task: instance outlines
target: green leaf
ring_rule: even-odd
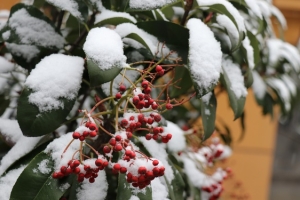
[[[111,18],[105,19],[95,24],[94,27],[100,27],[106,25],[112,25],[116,26],[123,23],[134,23],[134,22],[127,18],[121,17],[113,17]]]
[[[247,31],[247,35],[250,41],[251,46],[253,47],[254,55],[254,63],[256,67],[259,63],[261,58],[260,57],[260,52],[259,43],[257,39],[254,34],[251,33],[253,32]]]
[[[235,83],[227,77],[229,76],[226,74],[226,70],[223,70],[223,74],[221,74],[221,81],[224,86],[225,86],[229,97],[230,105],[233,110],[234,114],[234,120],[240,117],[242,114],[244,110],[244,107],[246,98],[244,97],[237,98],[235,94],[231,89],[231,85]]]
[[[21,129],[24,135],[30,137],[41,136],[50,133],[56,129],[65,121],[67,116],[73,107],[76,99],[72,100],[69,100],[65,98],[61,99],[64,105],[64,109],[54,109],[48,112],[40,112],[37,106],[29,103],[28,98],[32,91],[27,88],[25,88],[22,93],[19,99],[17,113],[17,119]]]
[[[118,67],[114,67],[110,69],[106,70],[103,70],[98,67],[98,65],[91,60],[87,60],[87,64],[88,72],[91,84],[92,87],[96,87],[104,83],[111,81],[120,73],[122,69]]]
[[[130,187],[129,183],[126,180],[126,175],[120,173],[119,176],[118,187],[117,192],[117,196],[116,200],[129,200],[131,197],[133,195],[137,196],[140,200],[152,200],[152,189],[150,185],[144,189],[146,190],[145,193],[140,192],[135,195],[134,193],[133,193],[134,189]]]
[[[245,82],[245,86],[248,88],[252,86],[254,80],[253,78],[253,74],[252,69],[248,68],[245,74],[244,75]]]
[[[168,161],[171,165],[172,169],[174,173],[174,178],[171,183],[171,184],[168,182],[166,178],[165,179],[166,182],[168,187],[169,193],[169,197],[172,199],[170,200],[175,200],[182,199],[183,197],[184,190],[185,188],[185,184],[183,179],[180,173],[175,167],[173,163],[172,163],[170,159]]]
[[[58,200],[63,195],[65,191],[65,187],[61,187],[61,185],[67,183],[67,179],[53,179],[52,177],[54,162],[51,157],[47,153],[41,152],[34,158],[24,170],[19,177],[16,182],[13,188],[11,193],[10,200],[43,200],[41,199]],[[40,163],[45,160],[49,161],[45,167],[50,168],[49,173],[41,173],[38,168]]]
[[[217,105],[217,101],[213,91],[210,93],[209,93],[200,99],[201,106],[201,110],[202,122],[204,130],[204,140],[208,139],[211,136],[215,129],[216,111]],[[205,97],[205,102],[204,100]]]
[[[149,50],[152,56],[153,56],[150,48],[147,44],[144,39],[137,34],[135,33],[130,33],[132,34],[128,34],[128,35],[124,37],[129,38],[135,40],[140,43],[147,48],[148,52]]]
[[[172,50],[177,52],[178,54],[182,59],[184,63],[187,63],[187,60],[189,45],[188,41],[189,37],[189,33],[188,29],[184,28],[184,27],[174,23],[165,21],[147,21],[145,22],[139,22],[138,21],[137,26],[142,29],[148,33],[153,35],[157,37],[159,41],[163,42]]]
[[[4,94],[1,94],[0,97],[0,116],[4,113],[6,109],[9,105],[10,104],[10,100],[7,98],[6,97]]]
[[[172,89],[170,95],[172,98],[175,97],[179,97],[179,96],[184,94],[193,86],[193,82],[191,78],[189,70],[185,67],[176,67],[175,69],[175,73],[174,82],[173,80],[174,84],[176,81],[176,87],[172,87]]]

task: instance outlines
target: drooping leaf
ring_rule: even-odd
[[[254,34],[251,33],[253,32],[247,31],[247,35],[250,41],[250,43],[253,49],[254,53],[254,63],[256,67],[257,65],[260,61],[260,54],[259,43],[257,39]]]
[[[89,76],[91,84],[92,87],[96,87],[104,83],[111,81],[120,73],[122,69],[118,67],[114,67],[110,69],[106,70],[103,70],[99,68],[97,64],[96,64],[91,60],[87,60],[87,64]]]
[[[125,38],[129,38],[135,40],[140,43],[144,46],[145,46],[148,51],[149,49],[150,54],[151,53],[151,49],[150,48],[143,38],[137,34],[136,33],[132,33],[126,36],[125,37]]]
[[[216,111],[217,105],[216,96],[215,98],[214,92],[212,92],[205,95],[200,99],[201,107],[202,124],[204,129],[204,135],[203,140],[205,140],[209,138],[215,130]]]
[[[113,17],[111,18],[105,19],[96,23],[94,26],[96,27],[100,27],[106,25],[112,25],[116,26],[123,23],[133,23],[130,19],[122,17]]]
[[[68,179],[63,179],[59,180],[57,179],[53,179],[52,177],[54,162],[51,157],[47,153],[41,152],[33,159],[21,174],[17,180],[13,188],[11,193],[10,200],[20,200],[18,199],[27,200],[54,199],[59,199],[63,195],[67,188],[65,187],[61,187],[62,185],[67,183]],[[40,166],[43,166],[42,170]]]

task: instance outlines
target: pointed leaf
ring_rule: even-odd
[[[200,100],[201,106],[201,110],[202,122],[204,130],[204,140],[208,139],[211,136],[215,129],[216,112],[217,104],[216,98],[214,94],[214,91],[203,96]]]
[[[132,33],[126,36],[125,37],[125,38],[129,38],[135,40],[140,43],[147,48],[150,52],[151,54],[151,50],[150,48],[143,38],[139,36],[139,35],[135,33]]]

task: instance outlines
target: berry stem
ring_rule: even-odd
[[[84,144],[88,146],[89,148],[93,150],[94,153],[98,156],[101,154],[90,145],[88,143],[84,142]]]
[[[72,139],[66,147],[63,152],[61,156],[62,159],[63,155],[67,150],[72,143],[75,139]]]

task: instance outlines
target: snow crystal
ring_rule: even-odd
[[[147,10],[151,10],[156,8],[160,8],[168,4],[175,2],[175,0],[143,0],[144,1],[136,0],[130,0],[129,4],[130,8],[137,9]]]
[[[268,84],[278,92],[280,98],[282,99],[286,110],[289,111],[291,107],[290,100],[290,94],[289,90],[282,80],[281,80],[277,78],[268,78],[267,81]]]
[[[136,19],[129,14],[127,13],[121,12],[117,12],[109,10],[104,10],[99,14],[97,14],[95,20],[95,24],[96,24],[104,20],[117,17],[124,18],[128,19],[129,20],[133,23],[136,23],[137,21]]]
[[[64,135],[52,141],[47,147],[44,152],[46,153],[50,153],[51,156],[53,161],[54,161],[54,167],[55,171],[59,171],[62,165],[63,166],[67,166],[68,162],[72,159],[73,154],[79,149],[80,145],[80,141],[78,140],[74,140],[70,146],[68,148],[65,153],[63,153],[66,147],[73,138],[72,136],[72,132],[69,133]],[[78,159],[78,155],[75,155],[74,159]]]
[[[245,32],[244,18],[240,15],[239,11],[230,3],[226,0],[197,0],[197,2],[200,7],[204,7],[209,6],[216,4],[221,4],[226,7],[226,8],[233,17],[235,20],[238,27],[239,31],[243,31]]]
[[[176,152],[183,151],[186,147],[186,141],[185,139],[183,130],[176,124],[170,121],[167,121],[167,127],[164,127],[164,132],[173,134],[171,139],[167,144],[168,149],[172,152]]]
[[[63,10],[65,10],[69,12],[75,17],[80,19],[83,20],[83,17],[79,11],[79,7],[77,2],[74,0],[47,0],[45,1]]]
[[[98,172],[98,176],[99,177],[95,178],[95,182],[92,184],[90,183],[88,179],[85,179],[79,188],[76,190],[77,194],[76,196],[78,200],[104,200],[107,194],[108,184],[106,178],[106,176],[105,171],[101,170]]]
[[[283,29],[287,29],[287,24],[286,20],[284,16],[278,8],[272,5],[271,8],[271,13],[277,18]]]
[[[231,47],[236,47],[238,45],[239,39],[239,33],[236,27],[232,21],[225,15],[221,14],[222,15],[217,15],[217,18],[216,18],[219,25],[226,29],[227,32],[230,38],[232,44]]]
[[[122,68],[127,66],[126,61],[126,56],[123,55],[123,43],[119,35],[114,31],[104,27],[99,28],[93,28],[89,33],[87,37],[83,48],[88,58],[97,63],[99,67],[103,70],[111,69],[113,67],[117,67]]]
[[[187,24],[187,28],[190,30],[189,47],[189,57],[190,69],[193,79],[197,84],[200,88],[200,90],[206,89],[217,83],[219,79],[220,75],[222,59],[222,54],[220,45],[214,37],[213,33],[201,20],[197,19],[190,19]]]
[[[245,2],[253,13],[258,17],[262,19],[262,13],[258,5],[256,0],[245,0]]]
[[[151,180],[152,194],[152,199],[155,200],[168,200],[168,191],[165,185],[162,184],[159,178],[155,178],[152,182]]]
[[[84,67],[84,61],[81,57],[70,56],[59,54],[53,54],[46,57],[39,62],[28,77],[24,85],[33,90],[29,97],[29,102],[39,107],[40,112],[49,111],[55,109],[63,108],[64,104],[60,98],[65,98],[69,100],[76,98],[81,83],[81,79]]]
[[[0,175],[2,175],[14,162],[22,157],[32,151],[41,139],[43,137],[29,137],[21,136],[18,140],[17,142],[2,159],[1,161],[0,168]]]
[[[152,140],[148,141],[145,137],[139,137],[139,139],[152,156],[162,162],[162,163],[165,168],[165,175],[168,181],[171,182],[174,178],[174,173],[171,167],[168,162],[168,155],[165,149],[159,144],[156,141]]]
[[[63,48],[64,44],[64,38],[56,32],[55,33],[55,28],[43,20],[33,17],[27,12],[25,8],[23,8],[13,13],[8,22],[9,27],[14,29],[20,40],[21,45],[22,44],[33,44],[46,47],[55,47],[60,49]]]
[[[26,167],[26,165],[24,165],[16,169],[12,170],[11,170],[6,174],[2,177],[0,179],[0,186],[1,190],[0,191],[0,195],[1,199],[5,200],[9,200],[10,198],[11,192],[18,178],[23,171]]]
[[[17,121],[18,120],[13,120],[0,118],[0,135],[4,137],[4,140],[14,144],[22,137],[22,132]]]
[[[4,57],[0,56],[0,73],[4,73],[11,72],[14,68],[14,64],[10,62],[6,59]]]
[[[250,44],[250,41],[248,37],[246,36],[242,42],[243,47],[246,49],[248,64],[250,66],[247,66],[251,69],[255,68],[254,67],[254,53],[253,48]]]
[[[253,81],[252,88],[255,95],[258,99],[263,99],[266,93],[267,89],[267,87],[261,76],[257,73],[259,72],[253,71]]]
[[[40,51],[36,46],[30,45],[22,45],[11,43],[7,43],[6,41],[6,48],[13,54],[17,56],[19,56],[26,60],[28,62],[29,62],[34,58],[40,53]]]
[[[48,167],[49,160],[45,159],[46,160],[42,160],[39,164],[38,162],[38,170],[43,174],[49,174],[51,172],[51,168]]]
[[[207,176],[196,167],[195,162],[190,159],[186,157],[184,157],[183,160],[184,166],[184,170],[187,176],[193,185],[198,188],[202,186],[203,185],[205,180]]]
[[[238,65],[234,63],[230,60],[228,59],[224,59],[223,62],[223,73],[227,73],[226,74],[231,83],[230,90],[234,93],[237,98],[246,97],[247,95],[247,90],[245,86],[244,85],[244,78],[242,75],[241,69],[240,69],[239,65]]]

